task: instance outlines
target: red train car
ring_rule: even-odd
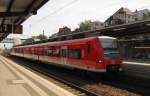
[[[26,45],[20,45],[12,48],[11,54],[13,55],[22,57],[30,59],[37,60],[45,62],[59,66],[69,67],[72,68],[83,69],[89,71],[98,72],[117,71],[121,71],[122,69],[122,62],[117,46],[117,39],[112,37],[102,36],[98,36],[100,37],[89,37],[87,38],[70,40],[62,41],[49,42],[36,44]]]

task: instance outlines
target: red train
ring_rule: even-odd
[[[16,46],[11,49],[11,54],[17,56],[35,60],[40,60],[38,61],[46,62],[50,64],[54,64],[58,66],[68,67],[72,68],[83,69],[89,71],[98,72],[117,71],[121,71],[122,69],[122,62],[117,46],[117,39],[112,37],[102,36],[98,36],[100,37],[89,37],[87,38],[70,40],[62,41],[49,42],[36,44],[22,45]]]

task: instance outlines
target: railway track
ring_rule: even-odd
[[[50,68],[48,65],[42,63],[37,64],[37,62],[29,61],[22,59],[21,57],[21,60],[17,60],[17,58],[12,57],[9,59],[13,59],[18,62],[23,64],[23,66],[27,66],[26,67],[39,72],[47,76],[58,79],[58,82],[60,79],[60,83],[62,80],[62,83],[66,84],[66,85],[71,87],[75,89],[80,91],[82,93],[86,93],[87,96],[96,96],[100,95],[105,96],[123,96],[121,95],[128,96],[133,96],[140,95],[149,96],[150,94],[150,85],[149,87],[150,82],[146,82],[148,81],[146,79],[136,78],[130,76],[122,75],[119,74],[119,77],[113,77],[105,76],[101,78],[97,77],[92,78],[88,77],[87,79],[87,75],[82,77],[82,75],[78,74],[76,74],[76,72],[68,70],[64,70],[63,68],[56,68],[58,70],[54,70],[55,68],[55,67]],[[116,92],[118,92],[118,94],[112,92]],[[24,60],[23,62],[20,62],[20,61]],[[110,94],[111,92],[114,94]],[[145,82],[142,81],[145,80]],[[24,62],[24,64],[22,63]],[[28,62],[25,62],[26,61]],[[74,87],[75,86],[77,87]]]
[[[43,75],[47,76],[53,79],[55,84],[65,89],[78,96],[101,96],[93,92],[90,92],[90,91],[80,87],[81,86],[78,86],[70,82],[64,80],[58,77],[53,74],[50,74],[45,71],[39,69],[39,68],[31,66],[26,64],[27,65],[23,65],[33,70],[34,71],[35,71],[41,74],[42,75]],[[5,58],[5,62],[10,63],[12,62],[10,62],[6,59]]]

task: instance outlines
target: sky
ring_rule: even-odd
[[[63,26],[67,26],[73,30],[78,27],[79,23],[86,20],[90,20],[94,21],[96,20],[104,22],[105,20],[119,9],[122,7],[124,7],[128,8],[132,11],[146,9],[150,9],[150,0],[50,0],[50,1],[43,6],[43,7],[38,10],[37,15],[32,16],[25,21],[22,25],[23,25],[23,34],[21,35],[16,35],[12,34],[8,36],[11,37],[16,37],[27,38],[29,37],[38,35],[43,33],[43,30],[45,35],[49,36],[53,34],[58,32],[59,28],[62,28]]]

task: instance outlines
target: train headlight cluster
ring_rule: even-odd
[[[99,59],[99,63],[102,63],[104,61],[100,60]]]

